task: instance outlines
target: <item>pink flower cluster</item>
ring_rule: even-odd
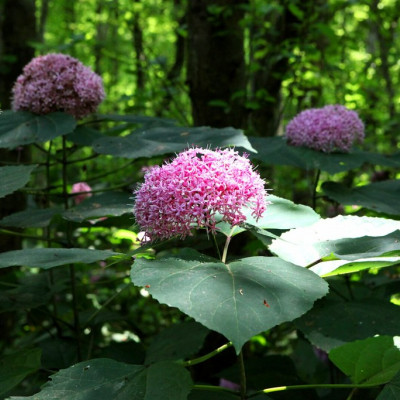
[[[92,188],[85,182],[78,182],[72,185],[71,194],[73,194],[77,193],[78,194],[74,196],[74,201],[76,205],[80,204],[83,200],[92,196]]]
[[[101,77],[85,66],[78,60],[70,56],[62,54],[49,54],[35,58],[23,68],[23,73],[17,79],[13,88],[13,101],[12,108],[16,110],[29,111],[39,115],[57,111],[63,111],[79,119],[95,111],[105,96]]]
[[[289,144],[296,146],[304,146],[316,150],[326,152],[340,151],[343,152],[349,152],[354,142],[362,143],[364,139],[364,125],[356,112],[348,109],[341,105],[328,105],[324,107],[309,109],[301,112],[289,122],[286,128],[286,137]]]
[[[223,220],[234,226],[243,223],[246,218],[243,212],[242,207],[248,207],[252,210],[254,217],[258,219],[264,212],[267,204],[266,199],[267,193],[264,187],[265,183],[254,169],[246,155],[242,156],[232,149],[219,150],[214,151],[200,148],[192,148],[179,154],[170,163],[166,163],[162,167],[156,166],[147,171],[144,183],[139,186],[135,193],[135,201],[134,212],[137,223],[145,233],[146,240],[164,239],[176,236],[183,238],[191,234],[191,229],[203,227],[215,233],[216,228],[216,213],[220,214]]]

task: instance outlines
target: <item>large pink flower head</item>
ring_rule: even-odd
[[[95,111],[105,96],[101,77],[85,66],[78,60],[70,56],[62,54],[49,54],[35,58],[23,68],[23,72],[17,79],[13,88],[13,100],[12,109],[17,110],[28,111],[38,114],[46,114],[57,111],[63,111],[79,119]]]
[[[309,109],[301,112],[289,122],[286,128],[286,137],[289,144],[296,146],[305,146],[319,151],[328,152],[338,151],[345,152],[349,152],[354,142],[362,143],[364,139],[364,125],[356,112],[348,109],[341,105],[328,105],[324,107]]]
[[[233,226],[243,223],[246,219],[242,209],[248,206],[252,211],[254,217],[258,219],[266,209],[266,196],[265,183],[254,169],[246,155],[242,156],[232,149],[224,149],[212,150],[199,148],[192,148],[179,154],[169,163],[151,168],[146,174],[144,183],[139,186],[135,193],[135,201],[134,212],[137,223],[151,240],[162,239],[178,236],[184,238],[190,234],[193,228],[205,228],[215,233],[218,214],[227,222]]]

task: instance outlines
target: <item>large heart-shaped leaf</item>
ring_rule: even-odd
[[[36,165],[22,165],[18,166],[8,166],[0,167],[0,198],[12,193],[18,189],[25,186],[28,182],[30,178],[31,173],[36,167]]]
[[[1,395],[7,392],[23,380],[28,375],[38,370],[41,365],[40,358],[41,354],[41,350],[37,348],[31,348],[29,349],[23,349],[5,356],[0,359],[0,395]]]
[[[374,211],[380,212],[393,215],[400,215],[400,180],[388,180],[386,181],[373,183],[351,189],[339,183],[331,182],[326,182],[321,186],[325,194],[332,199],[342,204],[349,205],[358,205]]]
[[[400,307],[385,301],[376,299],[366,299],[346,301],[327,299],[322,299],[308,312],[300,318],[296,320],[296,325],[314,345],[326,351],[352,341],[363,339],[377,335],[387,335],[392,336],[397,335],[400,331]]]
[[[94,359],[74,365],[67,369],[62,370],[51,376],[51,380],[39,393],[29,397],[11,397],[12,400],[50,400],[96,400],[103,399],[134,400],[150,400],[154,399],[177,400],[186,400],[192,386],[190,375],[185,368],[172,362],[162,362],[154,364],[147,368],[141,365],[126,364],[109,359]]]
[[[356,240],[353,245],[349,238],[361,238],[365,236],[377,237],[387,235],[396,230],[400,229],[400,221],[381,218],[349,216],[339,216],[332,218],[319,220],[315,224],[305,227],[296,228],[281,235],[279,239],[274,240],[270,246],[270,250],[277,255],[285,260],[301,266],[307,266],[336,251],[336,239],[338,242],[338,249],[337,256],[344,255],[345,259],[352,259],[351,252],[358,253],[356,258],[361,258],[363,250],[367,253],[366,257],[376,255],[374,248],[370,249],[365,247],[366,239]],[[395,237],[383,240],[388,245],[382,247],[382,252],[377,254],[383,254],[385,248],[396,247]],[[372,237],[369,241],[374,241]]]
[[[44,269],[47,269],[58,266],[73,263],[85,263],[87,264],[106,259],[119,254],[108,250],[94,250],[75,248],[70,248],[66,249],[60,248],[34,248],[32,249],[28,249],[11,251],[0,253],[0,268],[4,268],[12,266],[19,266],[36,267]]]
[[[250,142],[258,152],[255,154],[251,154],[251,157],[259,160],[267,164],[278,165],[289,165],[298,167],[309,170],[312,169],[319,169],[332,174],[353,169],[358,167],[365,163],[371,163],[377,165],[384,165],[396,167],[400,167],[400,163],[397,159],[384,156],[380,154],[365,152],[356,149],[349,153],[326,153],[317,151],[303,147],[297,147],[288,145],[284,137],[250,137]]]
[[[218,147],[235,146],[244,148],[250,151],[255,151],[242,131],[232,128],[227,128],[219,129],[207,127],[197,127],[193,128],[183,127],[165,126],[163,127],[157,127],[142,131],[136,132],[124,137],[105,137],[94,142],[93,147],[96,152],[103,154],[109,154],[120,157],[132,159],[166,154],[179,152],[191,146],[210,147]]]
[[[154,298],[173,307],[176,307],[210,329],[220,332],[233,342],[235,348],[238,353],[243,344],[254,335],[286,321],[291,321],[310,309],[315,300],[325,295],[329,289],[325,281],[306,269],[292,265],[278,258],[254,257],[234,261],[227,264],[195,252],[177,257],[168,257],[156,260],[137,259],[131,270],[131,279],[136,286],[146,286]]]
[[[352,381],[357,384],[361,383],[374,384],[378,385],[389,382],[396,374],[400,369],[400,337],[377,336],[360,341],[351,342],[330,351],[329,356],[330,360],[347,375],[351,377]]]
[[[76,121],[71,115],[61,112],[57,112],[44,115],[37,115],[27,112],[17,111],[19,112],[7,111],[1,115],[0,122],[0,148],[13,148],[37,142],[44,142],[66,134],[73,131],[76,126]]]

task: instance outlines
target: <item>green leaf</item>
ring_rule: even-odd
[[[255,151],[248,140],[241,130],[230,128],[219,129],[207,127],[198,127],[192,128],[182,127],[166,126],[153,128],[139,132],[134,132],[128,136],[120,137],[107,137],[95,141],[93,147],[96,152],[103,154],[110,154],[115,156],[133,159],[179,152],[191,146],[210,147],[218,147],[235,146],[244,148],[250,151]]]
[[[392,379],[384,388],[377,398],[376,400],[399,400],[400,398],[400,372],[398,372]]]
[[[251,157],[270,165],[289,165],[308,170],[317,169],[333,174],[354,169],[365,163],[369,163],[377,165],[384,165],[396,167],[400,167],[400,162],[393,158],[383,156],[383,155],[355,150],[350,153],[325,153],[316,151],[303,147],[296,147],[287,144],[285,138],[281,137],[250,137],[249,139],[254,148],[257,150],[257,154],[251,154]]]
[[[48,226],[55,215],[62,213],[62,209],[54,207],[55,208],[41,209],[30,209],[12,214],[0,220],[0,225],[3,226],[18,228],[24,228],[33,227],[40,228]]]
[[[37,115],[20,111],[16,112],[10,111],[6,111],[1,115],[0,122],[0,148],[13,148],[37,142],[44,142],[66,134],[72,132],[76,126],[76,121],[71,115],[61,112],[57,112],[44,115]]]
[[[272,195],[268,195],[267,199],[271,204],[267,205],[267,208],[262,217],[257,221],[252,215],[252,210],[245,206],[242,211],[246,218],[245,226],[241,227],[237,226],[234,231],[234,236],[248,229],[254,233],[268,236],[268,232],[262,232],[254,230],[253,228],[264,229],[276,229],[283,230],[311,225],[320,219],[320,216],[310,207],[296,204],[289,200]],[[220,222],[217,226],[218,231],[219,231],[227,236],[230,235],[232,227],[228,223]],[[270,236],[275,238],[275,235]],[[219,218],[222,219],[221,215]]]
[[[262,217],[257,222],[251,214],[251,211],[247,209],[245,212],[246,218],[246,223],[250,224],[259,228],[266,229],[278,229],[283,230],[311,225],[320,219],[320,216],[310,207],[303,205],[296,204],[289,200],[272,195],[268,195],[266,199],[272,203],[268,206]]]
[[[197,389],[195,386],[194,388],[189,395],[188,400],[238,400],[238,395],[235,393],[231,393],[220,390],[216,391],[207,390],[201,389]],[[264,400],[268,400],[267,396],[266,398],[265,396]]]
[[[146,364],[150,364],[159,361],[183,359],[199,351],[209,330],[202,325],[196,322],[183,322],[185,323],[176,324],[164,330],[153,339],[146,353]]]
[[[104,135],[98,131],[85,125],[80,125],[65,137],[66,139],[76,144],[83,146],[91,146],[95,140],[102,138]]]
[[[163,362],[154,364],[147,368],[141,365],[126,364],[109,359],[94,359],[74,365],[67,369],[62,370],[51,376],[51,380],[38,394],[28,397],[10,397],[14,400],[66,400],[96,400],[103,399],[134,400],[151,400],[155,399],[172,400],[186,400],[192,385],[189,373],[181,366],[171,362]]]
[[[41,355],[41,350],[37,348],[32,348],[30,349],[25,349],[6,355],[0,359],[0,395],[2,395],[10,390],[18,384],[28,375],[38,370],[41,365],[40,359]]]
[[[104,120],[120,122],[126,122],[132,124],[141,125],[147,128],[160,126],[164,126],[175,125],[176,123],[175,121],[170,119],[157,117],[153,117],[133,114],[98,114],[97,117],[98,120]]]
[[[368,269],[375,268],[382,268],[386,267],[393,266],[400,264],[400,257],[371,257],[373,258],[354,260],[353,262],[349,262],[345,260],[339,260],[327,261],[319,263],[311,267],[310,270],[322,277],[328,277],[352,273],[357,272]]]
[[[36,167],[36,165],[22,165],[18,166],[8,166],[0,167],[0,198],[1,198],[25,186],[29,182],[31,173]]]
[[[380,300],[376,299],[365,299],[345,301],[340,301],[329,299],[324,299],[320,301],[308,312],[300,318],[295,321],[296,325],[314,345],[326,351],[352,341],[363,339],[377,335],[383,335],[396,336],[400,331],[400,307],[383,300]]]
[[[86,199],[76,207],[70,209],[62,214],[65,219],[76,222],[82,222],[87,219],[111,216],[120,216],[128,213],[132,213],[133,207],[131,197],[129,194],[121,192],[108,192],[93,196]]]
[[[400,180],[387,180],[389,181],[378,182],[350,189],[340,183],[330,182],[326,182],[321,186],[325,194],[332,199],[342,204],[349,205],[358,205],[371,210],[392,215],[400,215],[400,204],[399,200],[400,196]]]
[[[106,259],[119,254],[108,250],[94,250],[75,248],[64,249],[62,248],[36,248],[32,249],[28,249],[11,251],[0,253],[0,268],[4,268],[12,266],[19,266],[36,267],[44,269],[47,269],[58,266],[73,263],[85,263],[87,264]]]
[[[326,219],[321,219],[314,224],[306,227],[297,228],[284,233],[277,239],[272,242],[270,249],[273,253],[285,260],[301,266],[307,266],[329,255],[333,252],[339,257],[343,256],[345,259],[352,258],[351,253],[359,253],[355,255],[360,258],[362,250],[366,252],[366,256],[371,256],[382,253],[366,248],[364,241],[368,240],[363,237],[368,236],[375,237],[384,236],[400,228],[400,221],[381,218],[349,216],[337,216],[337,217]],[[398,248],[394,238],[390,238],[381,240],[385,245],[380,246],[383,252],[385,248]],[[372,244],[375,238],[369,238],[368,243]],[[359,240],[353,242],[354,238],[363,238]]]
[[[310,309],[314,301],[327,293],[328,287],[325,281],[306,269],[297,267],[277,258],[269,257],[251,257],[225,264],[213,258],[194,252],[178,257],[168,257],[155,260],[137,259],[131,269],[131,279],[136,286],[149,286],[148,290],[152,296],[161,302],[179,309],[207,327],[222,334],[232,341],[238,353],[242,345],[254,335],[286,321],[291,321]]]
[[[347,375],[351,377],[352,381],[357,384],[361,383],[374,384],[380,385],[389,382],[396,374],[400,369],[400,337],[377,336],[360,341],[357,341],[343,345],[330,351],[329,357],[332,362]]]

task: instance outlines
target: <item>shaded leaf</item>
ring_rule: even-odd
[[[86,125],[80,125],[66,136],[67,140],[71,141],[76,144],[83,146],[91,146],[94,141],[105,136],[100,132],[95,129],[91,128]]]
[[[329,357],[332,362],[347,375],[351,377],[352,381],[357,384],[361,383],[376,384],[378,385],[386,383],[392,379],[400,369],[400,337],[395,338],[386,336],[378,336],[359,341],[351,342],[330,351]]]
[[[202,325],[196,322],[186,322],[177,324],[165,329],[154,338],[153,339],[146,353],[146,364],[167,360],[176,360],[183,359],[199,351],[209,330]]]
[[[71,248],[67,249],[63,248],[35,248],[33,249],[28,249],[11,251],[0,253],[0,268],[4,268],[12,266],[19,266],[36,267],[44,269],[47,269],[58,266],[73,263],[85,263],[87,264],[106,259],[119,254],[108,250],[94,250],[75,248]]]
[[[0,225],[10,227],[21,228],[34,227],[39,228],[48,226],[55,215],[62,213],[62,209],[55,207],[54,208],[42,209],[29,209],[19,212],[10,215],[0,220]]]
[[[349,153],[325,153],[302,147],[296,147],[287,144],[284,137],[250,137],[249,139],[254,148],[257,150],[257,154],[251,154],[251,157],[270,165],[289,165],[308,170],[317,169],[333,174],[344,171],[347,171],[358,167],[365,163],[369,163],[377,165],[384,165],[396,167],[400,167],[400,162],[396,159],[379,154],[364,152],[356,149]]]
[[[18,166],[8,166],[0,167],[0,198],[1,198],[25,186],[29,182],[31,173],[36,167],[36,165],[22,165]]]
[[[400,398],[400,372],[398,372],[392,379],[384,388],[377,398],[376,400],[399,400]]]
[[[325,182],[322,186],[324,193],[330,198],[342,204],[349,205],[358,205],[374,211],[394,215],[400,215],[400,204],[399,200],[400,196],[400,180],[387,180],[389,181],[378,182],[350,189],[340,183],[330,182]]]
[[[400,307],[385,301],[376,299],[366,299],[346,301],[336,301],[329,299],[323,299],[316,304],[312,309],[300,318],[295,321],[296,326],[302,331],[312,344],[326,351],[352,341],[363,339],[377,335],[383,335],[396,336],[400,331]]]
[[[95,141],[93,147],[96,152],[103,154],[110,154],[115,156],[128,158],[132,159],[178,152],[195,145],[202,147],[218,147],[235,146],[244,148],[250,151],[254,151],[247,138],[242,131],[232,128],[227,128],[219,129],[207,127],[199,127],[191,128],[170,126],[172,127],[159,127],[153,128],[139,132],[134,132],[128,136],[120,137],[107,137]]]
[[[5,356],[0,359],[0,395],[6,393],[18,384],[28,375],[36,371],[40,368],[41,364],[40,362],[41,350],[36,348],[29,349],[24,349]]]
[[[121,192],[107,192],[99,195],[92,196],[86,199],[76,207],[70,209],[62,214],[65,219],[76,222],[82,222],[87,219],[111,216],[120,216],[127,213],[132,213],[133,208],[131,195]]]
[[[11,111],[6,111],[1,115],[0,122],[0,148],[7,148],[12,149],[18,146],[22,146],[36,142],[45,142],[73,131],[76,125],[76,121],[71,115],[61,112],[57,112],[44,115],[37,115],[22,111],[15,112]]]
[[[314,301],[327,293],[328,287],[325,281],[306,269],[297,267],[280,259],[272,257],[251,257],[225,264],[213,258],[194,252],[178,257],[168,257],[152,261],[143,259],[136,260],[131,270],[131,279],[136,286],[150,286],[148,290],[152,296],[161,302],[179,309],[207,327],[224,335],[233,342],[235,348],[238,353],[243,344],[255,334],[269,329],[283,322],[292,320],[310,309]]]
[[[109,359],[94,359],[74,365],[51,376],[51,380],[38,394],[28,397],[10,397],[14,400],[28,399],[33,400],[96,400],[103,399],[136,400],[164,399],[169,400],[186,400],[188,394],[191,389],[192,383],[189,373],[181,366],[171,362],[165,362],[154,364],[147,368],[141,365],[126,364]]]

